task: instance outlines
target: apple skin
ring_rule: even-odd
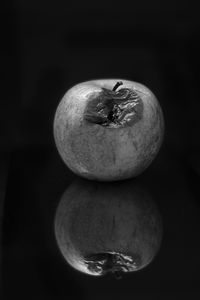
[[[65,163],[74,173],[87,179],[103,181],[112,181],[125,179],[136,176],[144,171],[151,163],[157,154],[162,143],[164,131],[164,120],[162,110],[154,94],[145,86],[139,83],[120,79],[101,79],[84,82],[76,85],[67,91],[57,108],[54,120],[54,138],[59,153]],[[119,126],[116,128],[112,128],[89,122],[85,120],[84,116],[87,106],[99,95],[103,88],[112,90],[115,84],[121,80],[124,84],[118,89],[127,88],[135,90],[140,97],[143,106],[143,110],[141,119],[131,125],[123,126]]]
[[[140,270],[149,265],[155,257],[160,247],[163,233],[161,216],[149,192],[132,180],[123,181],[111,183],[106,182],[104,183],[81,179],[74,182],[64,193],[58,205],[55,215],[55,235],[58,246],[64,258],[74,269],[87,274],[97,276],[104,275],[110,272],[117,274],[125,272],[131,272]],[[111,255],[110,264],[106,263],[103,268],[101,264],[97,262],[99,257],[102,262],[107,259]],[[116,261],[116,254],[129,259],[123,264],[123,259]],[[93,258],[91,262],[88,258]]]

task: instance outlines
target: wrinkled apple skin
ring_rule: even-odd
[[[105,79],[101,80],[94,80],[81,83],[76,85],[67,91],[59,104],[55,115],[54,124],[54,136],[57,149],[66,165],[75,173],[88,179],[103,181],[111,181],[124,179],[136,176],[145,170],[150,164],[158,152],[162,143],[164,130],[164,122],[161,108],[154,94],[144,85],[131,81],[119,79]],[[94,96],[99,94],[103,88],[112,90],[117,81],[122,81],[123,85],[118,89],[125,88],[130,88],[136,91],[143,103],[143,111],[142,118],[137,122],[130,126],[114,128],[108,128],[98,124],[87,122],[84,118],[84,113],[88,104]]]
[[[133,259],[130,265],[130,269],[122,269],[121,272],[131,272],[140,270],[147,266],[155,257],[160,247],[163,233],[161,216],[155,204],[150,195],[144,188],[134,184],[131,180],[112,183],[105,183],[80,180],[75,182],[65,191],[58,205],[55,217],[55,234],[57,243],[60,250],[66,261],[74,268],[84,273],[96,276],[108,273],[97,269],[90,269],[87,264],[85,258],[91,256],[108,253],[120,253]],[[108,272],[115,272],[117,266],[114,265]]]

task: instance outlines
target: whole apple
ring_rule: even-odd
[[[160,248],[162,237],[162,224],[161,217],[157,208],[149,193],[144,188],[134,184],[132,181],[128,182],[124,181],[112,183],[104,183],[81,180],[72,184],[63,195],[57,209],[55,216],[55,234],[58,246],[66,261],[75,269],[90,275],[104,275],[109,272],[119,275],[125,272],[131,272],[139,270],[147,266],[154,258]]]
[[[145,170],[155,157],[159,150],[163,139],[164,127],[164,122],[162,110],[154,94],[145,86],[139,83],[126,80],[116,79],[102,79],[89,81],[78,84],[68,90],[62,99],[57,108],[54,120],[54,137],[57,148],[63,160],[70,169],[77,174],[85,178],[103,181],[109,181],[125,179],[136,176]]]

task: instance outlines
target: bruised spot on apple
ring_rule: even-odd
[[[64,193],[58,205],[55,216],[55,234],[58,246],[66,261],[75,269],[93,276],[104,275],[109,272],[113,273],[118,277],[124,273],[137,271],[149,265],[155,257],[160,247],[162,239],[162,222],[161,217],[156,205],[148,191],[143,187],[131,180],[111,183],[107,183],[87,181],[82,179],[74,182]]]
[[[60,102],[56,111],[54,122],[54,136],[56,145],[63,160],[70,169],[77,174],[88,179],[103,181],[111,181],[124,179],[136,176],[145,170],[153,160],[158,152],[162,143],[164,131],[164,122],[162,110],[154,94],[145,86],[139,83],[126,80],[114,79],[102,79],[89,81],[78,84],[68,90]]]

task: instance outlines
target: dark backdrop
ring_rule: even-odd
[[[4,299],[130,299],[180,299],[187,298],[196,299],[200,294],[199,268],[200,264],[199,175],[200,171],[199,100],[199,52],[200,26],[198,2],[190,1],[114,1],[103,0],[99,1],[61,1],[60,3],[48,1],[19,0],[8,4],[1,12],[2,20],[3,53],[2,58],[4,83],[2,93],[1,160],[8,162],[9,168],[5,198],[3,220],[2,262]],[[159,100],[164,112],[166,129],[164,142],[159,154],[151,166],[139,178],[152,192],[163,217],[164,229],[164,238],[159,254],[151,265],[142,271],[131,275],[124,276],[120,281],[116,281],[111,275],[103,278],[94,278],[75,271],[65,263],[56,245],[53,230],[53,220],[56,207],[62,194],[74,177],[61,160],[55,148],[52,131],[54,114],[60,99],[67,89],[77,83],[96,78],[116,78],[118,77],[138,81],[148,86],[155,94]]]

